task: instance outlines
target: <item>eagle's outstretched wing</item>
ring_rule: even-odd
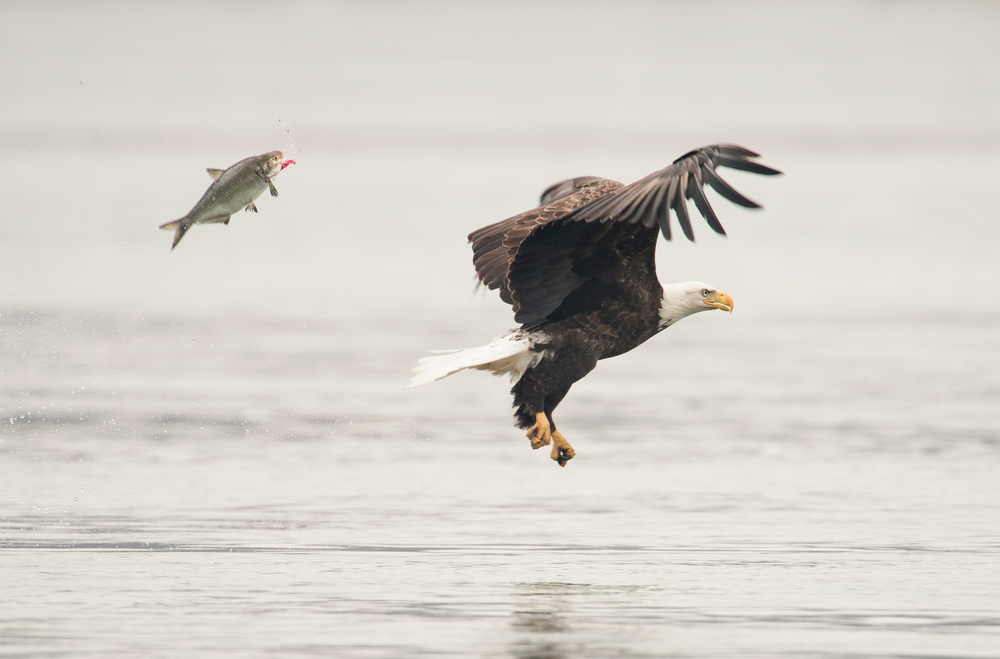
[[[661,232],[668,241],[671,237],[668,211],[673,210],[686,237],[693,242],[694,238],[685,200],[691,198],[712,229],[725,236],[725,231],[704,194],[704,184],[708,185],[729,201],[748,208],[760,208],[759,204],[745,197],[720,178],[716,171],[717,167],[722,166],[764,175],[776,175],[782,172],[753,161],[760,155],[737,145],[719,144],[692,151],[677,159],[669,166],[594,202],[578,208],[566,218],[593,222],[622,221],[630,223],[641,222],[649,228],[659,225]]]
[[[559,311],[570,295],[588,285],[594,289],[593,305],[599,305],[601,297],[626,292],[623,285],[657,287],[651,248],[655,243],[655,226],[668,241],[671,237],[669,212],[673,210],[686,238],[694,239],[685,199],[692,199],[712,229],[724,236],[725,232],[703,191],[705,183],[731,202],[754,209],[760,205],[742,195],[719,177],[715,167],[723,166],[770,176],[781,172],[751,160],[759,155],[738,145],[719,144],[689,152],[665,168],[627,186],[608,179],[581,177],[554,184],[542,194],[542,206],[470,233],[476,270],[481,282],[491,289],[499,289],[501,298],[513,306],[516,321],[527,326],[562,315]],[[578,294],[571,299],[576,311],[585,303]],[[632,281],[617,281],[626,271]],[[638,275],[650,281],[634,281]]]

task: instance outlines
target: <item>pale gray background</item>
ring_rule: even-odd
[[[10,2],[0,3],[0,422],[0,656],[913,657],[1000,657],[1000,315],[997,311],[1000,152],[1000,5],[988,2],[717,2],[588,3]],[[727,178],[767,208],[752,214],[713,197],[729,239],[696,225],[699,242],[660,245],[662,280],[703,279],[734,295],[736,312],[693,317],[629,355],[601,364],[559,407],[560,424],[580,456],[561,470],[510,426],[508,383],[472,372],[414,392],[401,388],[424,349],[480,345],[511,326],[510,310],[491,294],[475,294],[467,232],[528,208],[549,182],[586,173],[633,181],[694,147],[717,141],[742,143],[788,174],[775,180],[734,173]],[[159,224],[184,215],[211,182],[203,170],[276,148],[299,161],[275,180],[281,194],[224,226],[195,227],[173,253]]]

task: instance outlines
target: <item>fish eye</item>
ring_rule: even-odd
[[[708,297],[710,293],[709,289],[702,289],[701,293],[703,297]]]

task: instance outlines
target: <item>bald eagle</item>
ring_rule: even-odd
[[[624,354],[692,313],[714,309],[733,312],[733,298],[712,286],[698,282],[661,285],[656,276],[654,257],[658,233],[671,240],[670,210],[674,213],[687,240],[695,240],[685,200],[690,198],[713,231],[726,235],[702,188],[706,184],[730,201],[750,209],[761,206],[739,193],[715,173],[719,166],[765,175],[782,173],[753,160],[760,155],[737,145],[718,144],[691,151],[664,168],[629,185],[598,177],[578,177],[557,183],[544,190],[539,207],[474,231],[468,236],[480,284],[499,291],[501,299],[512,306],[519,327],[485,346],[439,354],[419,360],[409,386],[421,386],[468,368],[511,376],[516,426],[526,430],[533,450],[552,443],[551,458],[563,467],[576,451],[557,429],[552,414],[572,385],[593,370],[599,360]]]

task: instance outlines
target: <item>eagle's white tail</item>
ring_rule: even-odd
[[[440,354],[421,358],[413,371],[415,375],[411,378],[408,388],[415,388],[444,378],[464,369],[490,370],[494,375],[509,374],[512,382],[517,382],[523,375],[526,370],[536,365],[545,355],[545,351],[536,351],[532,349],[537,341],[543,341],[548,338],[537,332],[533,333],[517,330],[486,345],[474,348],[446,351],[432,351]]]

